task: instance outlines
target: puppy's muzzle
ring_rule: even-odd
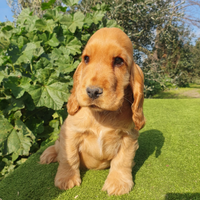
[[[95,99],[99,98],[99,95],[100,97],[103,93],[103,89],[99,87],[87,87],[86,90],[87,94],[90,98],[94,100]]]

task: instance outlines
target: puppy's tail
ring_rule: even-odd
[[[53,162],[57,162],[57,153],[58,155],[57,148],[56,148],[59,144],[58,145],[59,141],[58,140],[54,143],[56,144],[49,147],[44,151],[40,157],[40,164],[49,164]]]

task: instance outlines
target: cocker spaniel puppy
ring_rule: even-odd
[[[80,172],[79,168],[96,169],[101,169],[110,168],[108,176],[102,189],[110,195],[121,195],[129,192],[133,186],[132,173],[133,161],[138,145],[139,130],[144,126],[145,122],[143,110],[144,93],[143,95],[144,79],[143,74],[139,66],[134,63],[133,58],[133,49],[131,41],[123,31],[117,28],[102,28],[95,33],[89,40],[82,54],[82,60],[77,69],[73,77],[74,83],[71,95],[68,101],[67,108],[69,114],[61,128],[59,138],[54,145],[47,148],[40,157],[40,163],[44,164],[54,162],[59,162],[57,173],[55,179],[55,186],[65,190],[81,184]]]

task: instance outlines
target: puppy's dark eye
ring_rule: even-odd
[[[122,65],[124,62],[124,60],[123,59],[119,57],[115,57],[114,60],[114,64],[113,62],[114,66],[118,66],[118,67]]]
[[[84,56],[84,61],[86,64],[89,63],[89,56]]]

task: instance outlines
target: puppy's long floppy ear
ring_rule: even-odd
[[[77,68],[73,76],[73,82],[74,80],[72,91],[71,89],[71,94],[68,100],[67,107],[68,112],[70,115],[74,115],[80,108],[80,106],[79,105],[76,97],[77,87],[79,83],[81,68],[81,63],[80,63]]]
[[[133,121],[135,124],[135,129],[140,130],[145,124],[145,120],[143,112],[144,92],[143,94],[144,84],[144,76],[142,71],[138,65],[133,62],[133,67],[132,65],[131,71],[130,84],[132,89],[134,101],[131,107],[132,109],[132,117]]]

